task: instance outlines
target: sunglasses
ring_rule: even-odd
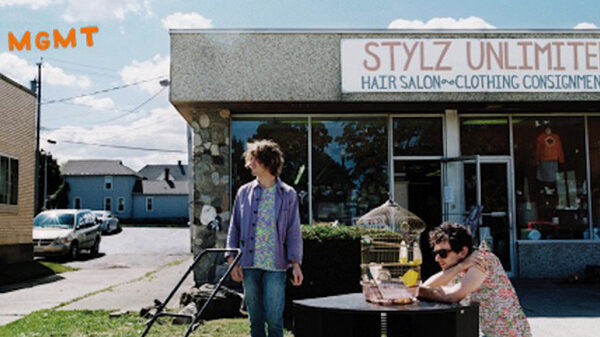
[[[447,258],[448,254],[453,250],[449,249],[440,249],[438,250],[434,250],[433,252],[434,256],[437,255],[438,255],[442,258]]]

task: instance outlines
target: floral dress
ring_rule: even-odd
[[[473,301],[479,302],[480,306],[479,310],[480,330],[487,337],[532,337],[529,324],[521,306],[515,290],[506,274],[502,265],[498,258],[492,253],[486,250],[480,250],[484,260],[485,273],[488,275],[479,289],[469,295],[469,299]]]

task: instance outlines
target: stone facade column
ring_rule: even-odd
[[[229,143],[230,121],[230,111],[223,109],[198,109],[193,112],[193,121],[192,125],[194,133],[193,157],[194,175],[193,209],[194,219],[192,226],[192,251],[195,255],[207,248],[224,247],[230,218],[229,199],[230,173],[230,150]],[[215,273],[217,273],[217,265],[224,263],[223,255],[214,254],[203,258],[194,270],[194,278],[197,286],[208,282],[215,283]]]

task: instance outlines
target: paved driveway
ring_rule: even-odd
[[[123,231],[117,234],[102,236],[100,247],[100,256],[92,258],[83,254],[81,261],[69,262],[66,265],[83,269],[96,269],[142,267],[147,268],[159,267],[179,259],[183,256],[190,254],[190,232],[189,228],[137,228],[125,227]]]
[[[63,309],[122,309],[135,310],[152,304],[154,297],[163,300],[180,277],[184,274],[191,262],[189,228],[125,228],[121,233],[103,237],[100,248],[101,255],[97,257],[82,256],[82,260],[65,263],[82,270],[52,276],[23,283],[0,287],[0,325],[9,323],[37,310],[59,306]],[[181,289],[186,290],[194,283],[191,275]],[[177,305],[177,301],[172,301],[170,306]]]

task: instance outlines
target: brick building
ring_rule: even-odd
[[[0,266],[18,262],[31,261],[33,257],[32,242],[32,224],[34,209],[34,177],[35,155],[35,117],[36,101],[35,96],[30,90],[1,74],[0,75]]]

